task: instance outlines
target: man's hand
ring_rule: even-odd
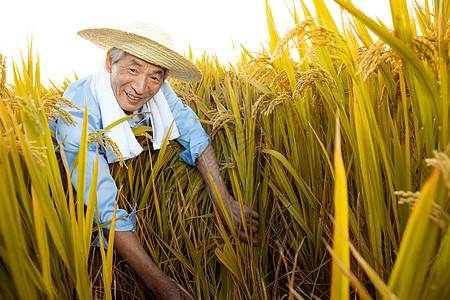
[[[243,213],[244,221],[242,217],[239,202],[235,201],[226,188],[217,161],[214,151],[211,145],[208,145],[202,154],[196,159],[196,165],[204,180],[213,203],[218,212],[223,224],[227,226],[226,219],[221,209],[217,198],[213,190],[213,186],[209,176],[210,175],[214,183],[218,189],[225,208],[231,220],[233,228],[240,240],[248,243],[254,246],[258,246],[258,240],[252,237],[257,232],[259,224],[259,214],[251,209],[247,206],[243,204]],[[248,240],[244,227],[244,223],[248,234]]]
[[[225,204],[225,208],[231,220],[233,228],[237,235],[240,240],[248,243],[254,246],[258,246],[258,240],[254,236],[258,230],[259,222],[259,214],[251,209],[247,206],[243,204],[243,211],[244,221],[242,218],[239,202],[235,201],[229,194],[228,202],[224,199]],[[225,217],[220,208],[221,207],[216,207],[223,223],[228,227],[226,221]],[[244,224],[245,224],[248,236],[248,240],[245,231]]]

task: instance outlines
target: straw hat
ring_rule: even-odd
[[[96,28],[81,30],[78,34],[103,49],[108,50],[113,47],[118,48],[150,63],[167,69],[169,72],[168,76],[186,82],[195,82],[201,80],[202,74],[195,64],[172,49],[172,37],[157,26],[152,24],[141,22],[136,22],[131,24],[124,30],[104,28]]]

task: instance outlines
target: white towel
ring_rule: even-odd
[[[151,112],[150,117],[151,122],[153,131],[153,149],[157,150],[161,148],[164,140],[170,129],[169,141],[178,138],[180,135],[173,116],[169,106],[163,93],[160,89],[150,101],[145,104],[149,107],[149,111]]]
[[[143,112],[151,112],[150,117],[153,130],[153,149],[160,149],[165,137],[168,132],[172,124],[169,140],[173,140],[180,136],[169,106],[165,97],[161,90],[141,108]],[[98,71],[93,77],[91,85],[92,94],[98,99],[104,128],[127,115],[119,105],[114,95],[110,81],[110,74],[106,69],[105,61],[103,62]],[[112,128],[105,134],[116,143],[124,159],[128,159],[139,155],[143,149],[137,141],[131,129],[129,124],[125,121]],[[107,154],[108,164],[119,160],[113,155]]]

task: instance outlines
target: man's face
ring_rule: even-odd
[[[106,65],[107,71],[111,73],[111,85],[115,96],[121,108],[128,114],[139,109],[157,93],[164,81],[164,69],[149,63],[132,55],[125,53],[121,59],[114,64],[111,64],[111,58],[108,51]]]

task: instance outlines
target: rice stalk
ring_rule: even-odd
[[[336,138],[334,162],[335,172],[334,203],[335,213],[334,211],[335,226],[333,234],[333,252],[335,253],[332,268],[332,277],[330,299],[345,299],[349,298],[349,276],[344,272],[349,272],[350,266],[350,251],[346,243],[349,236],[348,213],[348,199],[347,178],[345,174],[345,168],[343,162],[341,151],[341,144],[339,126],[339,119],[337,116],[336,125]]]
[[[6,69],[5,58],[4,56],[0,54],[0,98],[3,99],[6,88]]]

